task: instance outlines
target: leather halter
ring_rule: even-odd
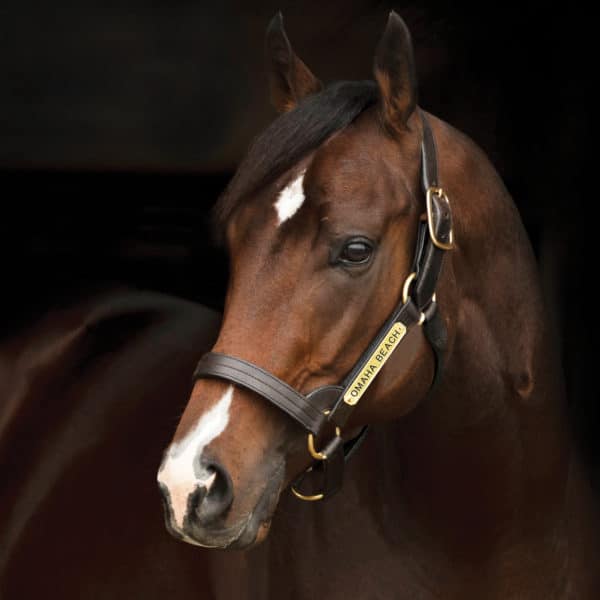
[[[435,355],[435,372],[431,388],[436,385],[441,375],[443,356],[447,341],[446,327],[437,310],[435,292],[445,252],[453,247],[452,217],[448,198],[439,184],[435,141],[432,130],[424,113],[420,112],[423,131],[421,150],[422,185],[427,207],[427,220],[420,222],[412,271],[405,282],[402,298],[350,372],[339,385],[322,386],[305,395],[255,364],[226,354],[210,352],[201,357],[194,374],[194,381],[204,377],[224,379],[257,393],[281,409],[308,431],[308,445],[315,462],[296,482],[292,489],[299,498],[306,500],[319,500],[338,491],[342,485],[344,463],[364,438],[366,427],[352,441],[344,442],[341,431],[365,391],[378,374],[391,354],[400,346],[408,330],[421,324]],[[315,470],[323,473],[323,490],[320,494],[305,495],[297,490],[307,472]],[[314,449],[314,439],[328,427],[335,427],[335,434],[320,452]]]

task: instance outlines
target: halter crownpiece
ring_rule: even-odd
[[[353,439],[345,443],[340,433],[363,395],[382,369],[389,358],[401,345],[407,333],[415,326],[423,326],[424,335],[434,351],[435,369],[431,389],[437,384],[442,372],[443,357],[447,341],[446,327],[437,310],[435,291],[446,251],[454,247],[451,207],[448,198],[438,181],[437,157],[434,136],[425,114],[419,110],[423,128],[421,151],[422,184],[428,218],[419,224],[415,254],[411,272],[405,280],[401,299],[372,341],[340,385],[322,386],[305,395],[260,367],[245,360],[221,353],[209,352],[201,358],[194,373],[194,381],[200,378],[217,378],[230,381],[256,393],[278,407],[306,429],[308,433],[307,448],[314,461],[313,465],[297,479],[292,488],[293,493],[302,500],[315,501],[332,495],[342,487],[344,465],[363,440],[368,427]],[[298,490],[306,474],[315,471],[322,471],[323,488],[322,493],[307,495]],[[334,428],[335,434],[321,450],[316,450],[314,438],[324,431],[327,426]]]

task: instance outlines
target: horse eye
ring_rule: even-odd
[[[339,256],[339,261],[344,264],[352,266],[353,265],[361,265],[367,263],[372,255],[373,247],[367,240],[355,240],[357,239],[348,241],[342,250]]]

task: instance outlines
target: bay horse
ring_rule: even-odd
[[[215,559],[210,586],[212,598],[307,598],[312,597],[510,599],[599,598],[597,514],[589,486],[571,440],[559,360],[551,325],[546,319],[534,256],[518,213],[498,174],[479,148],[463,134],[418,107],[414,61],[409,30],[393,11],[375,51],[374,82],[340,82],[324,87],[292,49],[279,14],[270,24],[266,40],[271,96],[280,116],[256,139],[216,207],[216,222],[230,254],[231,272],[222,326],[212,352],[200,362],[192,394],[156,477],[164,500],[166,526],[175,537],[199,547],[233,549],[229,559]],[[288,490],[305,500],[320,500],[325,493],[307,491],[297,477],[311,468],[326,491],[342,488],[324,502],[300,502]],[[372,431],[349,462],[343,486],[339,468],[346,457],[341,449],[361,440],[366,424]],[[358,399],[347,396],[362,384]]]
[[[199,556],[196,548],[178,543],[165,534],[153,474],[190,390],[189,372],[193,369],[199,347],[208,350],[216,339],[221,315],[201,305],[175,297],[99,281],[88,290],[59,290],[53,299],[47,291],[42,309],[28,314],[27,322],[3,331],[0,346],[0,599],[13,600],[41,597],[66,599],[125,599],[196,598],[211,569],[211,555]]]

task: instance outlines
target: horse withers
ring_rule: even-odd
[[[216,223],[231,257],[231,274],[222,326],[213,351],[202,365],[189,402],[158,472],[168,528],[177,538],[202,547],[244,549],[265,542],[235,561],[247,584],[245,597],[308,597],[316,589],[326,596],[450,598],[598,598],[596,515],[591,495],[572,445],[557,354],[544,311],[535,261],[517,210],[490,162],[469,138],[417,107],[416,78],[409,31],[393,11],[374,55],[375,82],[340,82],[324,87],[293,51],[277,15],[266,33],[272,99],[281,115],[256,139],[216,207]],[[326,502],[300,503],[287,490],[307,468],[319,472],[327,490],[327,465],[339,487],[345,446],[358,439],[365,425],[374,425],[363,446],[353,453],[341,491]],[[451,208],[446,241],[439,239],[440,212]],[[302,499],[320,499],[324,494],[295,490]],[[347,395],[359,384],[358,400]],[[445,203],[431,207],[432,195]]]

